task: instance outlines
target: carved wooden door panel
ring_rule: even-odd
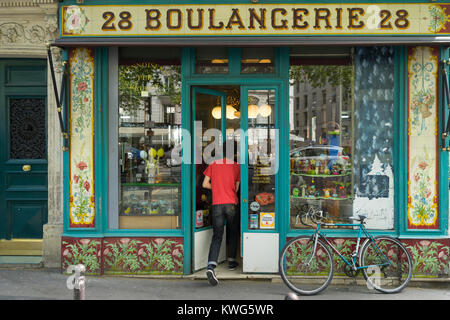
[[[19,60],[0,60],[0,239],[41,239],[43,235],[43,226],[47,221],[48,212],[47,207],[47,192],[48,188],[47,177],[47,84],[46,61],[29,59]]]

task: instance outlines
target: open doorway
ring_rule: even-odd
[[[193,172],[195,187],[193,198],[194,208],[194,219],[193,224],[194,235],[193,268],[194,272],[206,268],[208,261],[208,255],[213,233],[212,224],[212,194],[211,190],[203,188],[204,172],[216,156],[215,151],[215,146],[220,140],[231,139],[235,141],[237,147],[240,142],[240,87],[233,85],[224,85],[220,86],[195,86],[192,91],[194,130],[194,162],[195,172]],[[231,235],[225,228],[219,256],[218,272],[228,272],[225,262],[228,256],[227,251]],[[238,249],[235,258],[239,266],[233,273],[237,274],[242,272],[242,265],[240,227],[240,202],[239,200],[235,210],[236,218],[237,238]],[[240,199],[240,187],[237,191],[237,198]],[[236,152],[234,161],[238,161]]]

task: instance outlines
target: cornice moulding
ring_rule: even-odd
[[[43,4],[56,4],[57,2],[58,1],[52,0],[30,0],[26,1],[14,0],[0,0],[0,7],[36,7]]]

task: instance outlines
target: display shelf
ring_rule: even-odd
[[[327,175],[323,174],[315,174],[299,173],[291,172],[291,175],[298,176],[312,177],[325,178],[332,178],[349,176],[352,173],[350,172],[345,173],[343,174],[331,174]]]
[[[351,197],[347,197],[343,198],[335,197],[299,197],[292,196],[289,198],[293,199],[308,200],[330,200],[339,201],[346,200],[350,200],[353,198]]]
[[[121,199],[120,212],[120,217],[156,217],[165,217],[178,216],[180,212],[181,183],[139,183],[133,182],[131,183],[125,183],[121,185],[121,191],[122,195]]]
[[[122,183],[122,186],[129,187],[179,187],[182,185],[179,183]]]

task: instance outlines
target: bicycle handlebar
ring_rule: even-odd
[[[301,216],[300,219],[303,224],[307,226],[315,227],[313,223],[317,225],[332,226],[337,225],[334,223],[326,223],[327,218],[323,216],[323,211],[312,207],[310,207],[308,211]],[[358,215],[358,218],[354,217],[348,217],[348,219],[359,221],[364,224],[364,219],[368,217],[364,215]],[[308,223],[308,218],[309,218],[312,223]]]

